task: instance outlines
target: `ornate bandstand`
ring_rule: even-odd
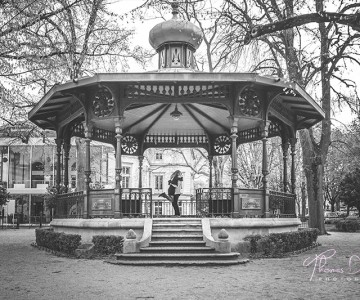
[[[143,152],[149,148],[184,148],[199,147],[207,150],[210,167],[209,187],[196,190],[196,198],[188,215],[201,217],[222,216],[237,218],[246,216],[264,218],[272,217],[275,211],[279,217],[295,217],[295,157],[296,131],[315,125],[324,118],[324,111],[297,83],[261,76],[255,73],[208,73],[195,70],[194,54],[203,39],[200,29],[193,24],[178,17],[178,8],[176,2],[173,6],[173,18],[157,25],[150,31],[149,41],[159,54],[158,70],[144,73],[129,73],[99,74],[54,86],[29,113],[29,119],[41,128],[56,131],[57,157],[57,189],[63,186],[66,193],[58,195],[56,213],[57,218],[80,218],[87,219],[98,218],[155,217],[152,189],[143,187],[142,177]],[[92,140],[114,145],[116,156],[115,172],[116,176],[115,189],[90,190],[91,174],[90,157]],[[263,189],[245,189],[238,185],[237,147],[241,144],[260,140],[263,146],[262,169]],[[69,183],[68,167],[70,144],[70,139],[75,136],[85,138],[85,190],[67,194]],[[283,191],[272,191],[268,189],[268,173],[267,150],[268,138],[281,137],[283,153]],[[231,187],[225,188],[212,187],[212,161],[214,156],[231,155],[232,166]],[[139,188],[122,188],[122,155],[138,156],[139,162]],[[64,163],[63,177],[61,175],[62,155]],[[291,169],[289,177],[287,169]]]

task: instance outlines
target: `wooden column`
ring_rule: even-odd
[[[90,189],[91,176],[91,164],[90,160],[91,156],[91,144],[90,146],[91,140],[91,133],[90,129],[85,126],[84,125],[85,129],[85,166],[84,170],[85,178],[85,189],[88,190]]]
[[[268,162],[267,145],[268,129],[269,123],[264,121],[261,127],[261,131],[263,147],[262,165],[263,185],[263,189],[266,190],[268,189],[267,182],[268,182],[267,177],[269,173],[268,168]]]
[[[262,173],[263,177],[262,182],[263,182],[264,200],[264,216],[268,218],[270,214],[269,201],[268,181],[267,177],[269,173],[268,168],[268,163],[267,142],[268,132],[269,122],[264,120],[261,126],[261,133],[263,146],[262,167]]]
[[[292,138],[290,139],[291,157],[291,193],[295,194],[296,186],[296,182],[295,165],[295,158],[296,152],[295,154],[297,140],[296,138]]]
[[[288,188],[289,184],[288,179],[288,155],[289,143],[287,139],[282,143],[283,159],[283,190],[285,193],[288,192]]]
[[[115,196],[114,211],[114,218],[121,218],[122,216],[121,190],[121,181],[122,177],[121,174],[122,170],[121,149],[122,132],[121,123],[121,119],[117,119],[115,122],[116,144],[116,151],[115,156],[116,154],[115,173],[115,188],[114,192]]]
[[[143,173],[142,175],[143,168],[143,164],[144,156],[141,155],[138,157],[139,161],[139,182],[138,187],[141,188],[142,188],[142,181]]]
[[[213,156],[208,156],[209,164],[209,188],[212,188],[213,186]]]
[[[57,157],[56,166],[56,188],[58,194],[60,192],[61,178],[61,156],[63,139],[62,139],[56,138],[58,139],[55,139],[57,154],[56,152]]]
[[[232,152],[231,156],[232,160],[232,166],[231,170],[232,176],[231,174],[232,186],[234,188],[238,187],[237,186],[238,174],[237,176],[238,171],[237,164],[237,140],[238,134],[237,136],[238,128],[238,118],[232,118],[231,134]]]
[[[90,189],[91,176],[90,178],[91,172],[90,158],[91,156],[90,148],[91,138],[91,128],[87,125],[84,124],[85,145],[85,165],[84,169],[85,181],[84,202],[84,208],[83,217],[88,219],[89,215]]]
[[[70,141],[65,141],[63,145],[64,155],[64,181],[65,193],[68,193],[69,181],[69,154],[71,146]]]

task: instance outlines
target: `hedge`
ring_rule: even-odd
[[[341,220],[336,223],[336,229],[340,231],[347,232],[354,232],[358,230],[360,230],[360,226],[359,222],[355,219],[348,219],[344,220]]]
[[[94,245],[94,251],[99,254],[106,255],[118,253],[121,253],[123,249],[123,243],[124,239],[122,236],[108,235],[95,235],[97,236],[93,236],[92,241]]]
[[[315,244],[319,233],[318,229],[306,229],[304,230],[291,232],[277,233],[273,233],[265,236],[261,236],[257,235],[244,237],[244,239],[250,241],[250,249],[251,253],[258,253],[264,256],[271,257],[280,257],[287,253],[297,251],[314,245]]]
[[[74,251],[80,246],[81,242],[81,236],[74,234],[66,234],[62,232],[54,232],[53,229],[36,229],[36,244],[39,246],[45,247],[52,250],[62,252],[68,254],[74,254]]]

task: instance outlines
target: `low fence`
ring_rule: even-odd
[[[201,188],[196,190],[196,195],[195,199],[178,201],[180,212],[182,216],[210,217],[231,217],[234,211],[234,194],[232,188]],[[152,188],[122,188],[120,191],[120,208],[122,217],[164,217],[174,215],[172,204],[169,200],[152,200]],[[54,218],[83,218],[84,192],[70,193],[57,195],[56,205],[54,214]],[[96,190],[92,196],[89,207],[89,217],[112,218],[114,214],[115,203],[113,190]],[[296,217],[295,206],[295,195],[276,191],[269,191],[269,205],[271,212],[270,217]]]
[[[120,190],[121,208],[121,212],[124,217],[150,217],[153,215],[152,194],[152,188],[123,188]]]
[[[54,211],[54,215],[53,218],[82,218],[83,216],[84,194],[81,190],[80,192],[77,192],[62,194],[57,195],[56,199],[56,203]]]
[[[233,188],[201,188],[196,190],[196,215],[203,217],[214,216],[231,216],[233,209]]]
[[[159,199],[157,199],[152,201],[152,212],[153,212],[152,216],[155,217],[169,217],[173,215],[174,215],[174,210],[171,202],[167,200]],[[180,215],[184,217],[185,216],[192,217],[196,216],[196,203],[195,199],[191,200],[179,200],[178,203],[180,214]]]
[[[271,217],[291,218],[296,217],[296,212],[295,205],[296,195],[294,194],[287,193],[269,190],[269,207],[272,213]]]

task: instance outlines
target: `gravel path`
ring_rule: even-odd
[[[291,257],[280,259],[263,259],[253,260],[249,264],[224,267],[151,267],[110,265],[100,260],[89,260],[62,258],[35,248],[30,245],[35,239],[34,229],[0,229],[0,299],[167,299],[237,299],[344,299],[360,299],[360,233],[344,233],[332,232],[331,235],[319,237],[320,247]],[[309,263],[323,252],[328,259],[319,260],[315,269],[314,262],[307,267],[302,266],[307,257]],[[349,274],[349,261],[353,272],[358,274]]]

